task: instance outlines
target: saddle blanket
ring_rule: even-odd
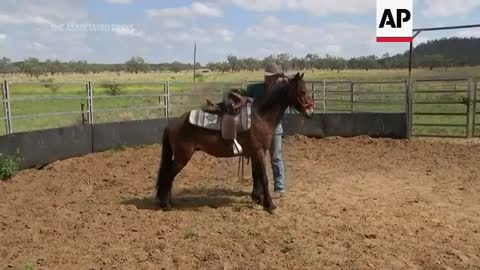
[[[221,131],[221,126],[223,114],[219,114],[209,113],[197,108],[196,110],[191,110],[189,114],[189,123],[193,125],[211,130],[217,131]],[[240,108],[240,112],[234,117],[237,131],[239,133],[247,131],[251,128],[252,120],[252,107],[251,103],[247,103],[244,107]]]

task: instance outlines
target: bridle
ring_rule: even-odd
[[[296,100],[301,107],[302,107],[303,111],[305,111],[308,109],[313,107],[313,101],[311,101],[307,99],[307,100],[306,104],[303,100],[303,98],[301,95],[297,95],[297,89],[294,90],[296,91],[289,91],[289,97],[287,98],[291,99]],[[292,108],[296,111],[299,111],[294,108]]]

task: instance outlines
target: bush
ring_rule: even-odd
[[[112,96],[116,96],[120,94],[121,88],[120,90],[120,85],[115,83],[105,83],[100,86],[107,89],[107,93]]]
[[[54,79],[53,78],[50,78],[46,79],[41,79],[40,82],[44,84],[42,85],[46,88],[49,88],[50,90],[53,94],[57,93],[57,92],[60,87],[61,86],[52,84],[54,81]]]
[[[16,157],[5,156],[5,158],[1,153],[0,156],[0,180],[6,180],[14,176],[16,172],[17,168],[18,158]]]
[[[44,87],[48,88],[49,87],[52,82],[53,84],[54,79],[53,78],[49,78],[47,79],[41,79],[40,82],[43,83]]]
[[[195,75],[196,81],[200,82],[204,82],[205,80],[205,76],[203,74],[199,73],[198,73]]]

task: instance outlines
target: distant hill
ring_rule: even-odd
[[[413,49],[413,66],[418,67],[428,67],[432,69],[436,67],[465,66],[471,66],[480,65],[480,38],[447,38],[429,41],[425,43],[420,44]],[[408,50],[405,53],[396,55],[389,58],[392,63],[394,63],[394,67],[405,67],[405,64],[408,63]]]
[[[480,38],[452,38],[448,39],[443,39],[431,41],[424,43],[418,45],[414,50],[415,56],[418,57],[424,57],[434,55],[440,55],[446,60],[451,61],[451,64],[463,66],[466,65],[480,65]]]

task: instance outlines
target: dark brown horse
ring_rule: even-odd
[[[262,203],[265,210],[272,214],[276,207],[273,202],[269,192],[265,157],[270,144],[273,131],[275,127],[280,121],[285,111],[289,106],[309,119],[313,114],[313,102],[307,93],[302,74],[297,73],[294,77],[280,83],[269,89],[264,97],[252,103],[252,125],[249,130],[238,134],[237,140],[243,149],[243,155],[251,159],[253,169],[261,173],[260,179],[254,179],[254,185],[251,198],[258,203]],[[220,132],[209,130],[190,124],[188,120],[189,113],[185,113],[180,118],[170,122],[166,129],[164,130],[161,161],[157,181],[157,190],[156,197],[160,202],[160,206],[165,210],[171,210],[171,196],[172,184],[176,176],[187,164],[195,151],[202,151],[216,157],[234,157],[232,150],[232,142],[223,139]]]

